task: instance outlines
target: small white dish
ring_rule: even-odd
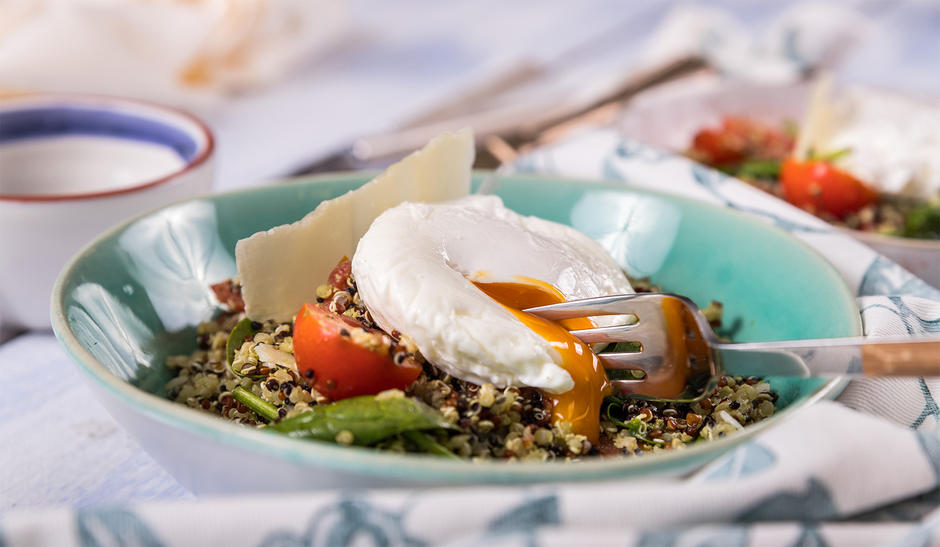
[[[143,211],[211,191],[214,139],[206,124],[187,113],[159,105],[109,97],[37,94],[0,99],[0,284],[0,335],[24,329],[50,329],[49,300],[55,278],[69,257],[105,229]]]

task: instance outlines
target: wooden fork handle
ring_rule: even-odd
[[[940,341],[914,341],[905,343],[885,343],[869,342],[861,347],[862,371],[865,376],[940,376]]]
[[[811,376],[824,377],[844,375],[855,376],[895,376],[914,377],[925,376],[940,377],[940,338],[918,338],[904,337],[882,338],[851,337],[845,338],[728,344],[714,344],[713,349],[717,350],[718,359],[727,373],[734,375],[783,376]]]

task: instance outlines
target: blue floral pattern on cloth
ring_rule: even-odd
[[[738,204],[726,194],[730,189],[723,189],[723,185],[729,182],[738,183],[734,179],[718,171],[693,163],[690,167],[693,179],[700,185],[711,193],[719,203],[729,208],[743,212],[749,213],[767,220],[777,227],[790,232],[803,232],[832,233],[832,228],[814,223],[815,225],[808,224],[787,219],[776,213],[762,209]]]
[[[489,545],[500,539],[512,538],[529,547],[535,547],[538,543],[535,533],[542,527],[561,524],[558,505],[558,498],[554,495],[548,495],[524,501],[516,507],[512,507],[498,517],[491,521],[484,534],[477,543],[481,545]]]
[[[723,480],[746,477],[773,467],[777,460],[776,456],[767,448],[755,441],[733,451],[730,455],[723,458],[718,466],[702,475],[705,480]]]
[[[419,547],[427,544],[423,541],[411,536],[404,528],[403,521],[404,513],[390,512],[377,507],[361,497],[352,496],[342,498],[335,503],[319,510],[312,516],[305,531],[301,534],[285,531],[273,532],[261,543],[261,547],[345,547],[365,543],[373,545],[398,545],[410,547]]]
[[[79,511],[76,515],[76,525],[79,541],[83,547],[103,547],[113,545],[135,545],[143,547],[161,547],[165,545],[158,537],[156,533],[136,514],[126,509],[100,509],[94,510]]]
[[[934,300],[940,301],[940,291],[932,287],[920,279],[913,276],[896,263],[882,256],[878,256],[865,273],[858,291],[859,296],[878,295],[894,295],[917,296]]]
[[[760,500],[751,507],[739,514],[738,520],[748,522],[771,520],[800,520],[817,521],[824,520],[838,516],[839,512],[835,503],[825,483],[818,478],[810,477],[804,490],[788,491],[773,493]]]

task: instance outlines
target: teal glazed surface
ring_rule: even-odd
[[[171,377],[163,362],[167,355],[193,351],[195,326],[219,312],[208,285],[236,274],[234,247],[237,240],[273,226],[298,220],[323,200],[333,198],[368,181],[370,174],[331,175],[183,202],[145,214],[103,234],[75,257],[59,276],[52,298],[52,320],[57,337],[113,413],[173,474],[184,475],[173,451],[161,450],[155,431],[170,431],[219,448],[221,454],[251,453],[279,464],[330,470],[344,476],[361,476],[391,480],[396,484],[427,484],[582,480],[633,476],[688,469],[712,459],[761,430],[785,419],[793,409],[838,392],[842,382],[813,379],[770,379],[784,408],[776,416],[735,435],[680,451],[639,458],[600,459],[578,463],[481,463],[450,462],[423,456],[404,456],[288,438],[241,426],[164,400],[163,384]],[[504,176],[497,192],[511,209],[572,225],[601,242],[632,275],[648,276],[669,291],[689,296],[702,307],[712,299],[724,303],[726,325],[736,325],[735,340],[748,341],[851,336],[861,333],[855,301],[834,269],[812,250],[783,232],[740,214],[690,200],[607,184],[530,176]]]

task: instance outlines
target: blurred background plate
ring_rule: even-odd
[[[689,148],[696,133],[703,128],[719,126],[726,116],[738,116],[765,122],[777,127],[786,122],[802,123],[813,87],[813,82],[766,85],[732,81],[720,81],[713,77],[689,79],[666,85],[636,97],[627,105],[620,120],[620,127],[625,134],[660,148],[682,154]],[[934,287],[940,287],[940,240],[911,239],[839,227],[841,230],[901,265]],[[924,93],[910,94],[921,100],[927,99]],[[931,102],[939,103],[934,96]]]
[[[233,254],[236,241],[255,232],[299,219],[323,200],[333,198],[369,180],[369,174],[326,175],[285,185],[195,199],[160,209],[112,229],[83,250],[63,271],[54,290],[52,316],[55,333],[105,407],[168,471],[193,492],[280,491],[328,487],[546,482],[637,477],[691,470],[788,417],[798,408],[837,394],[843,384],[840,380],[772,379],[782,409],[771,418],[731,436],[678,451],[637,458],[593,459],[579,463],[472,463],[446,461],[426,456],[403,456],[316,442],[303,442],[235,424],[166,400],[162,388],[171,375],[164,364],[165,356],[194,350],[196,325],[219,311],[208,285],[236,273]],[[704,305],[713,299],[723,302],[728,324],[736,324],[739,341],[849,336],[861,334],[858,311],[853,298],[835,270],[826,261],[791,236],[743,215],[689,200],[602,183],[591,183],[532,176],[504,177],[497,192],[514,210],[573,225],[601,241],[624,266]]]

